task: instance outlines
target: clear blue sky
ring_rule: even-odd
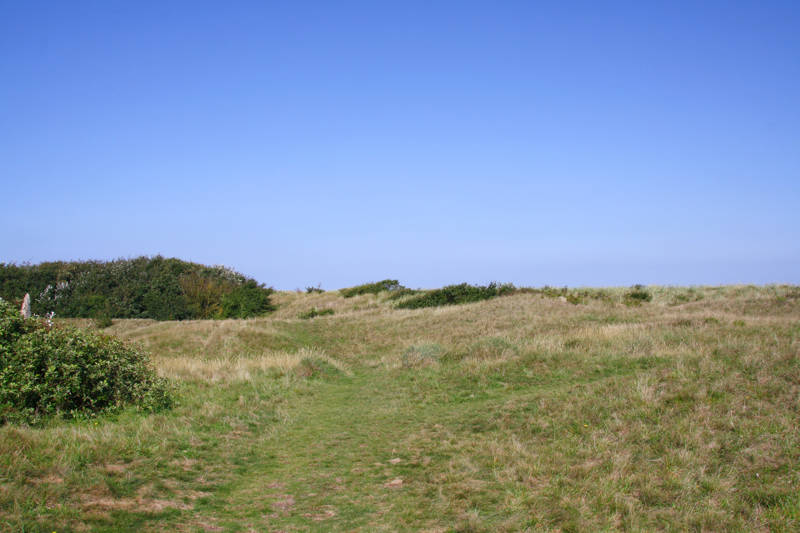
[[[800,282],[800,2],[274,2],[0,1],[0,262],[114,258],[157,253],[210,264],[226,264],[278,289],[315,285],[333,288],[390,277],[414,287],[497,280],[526,285],[698,284]]]

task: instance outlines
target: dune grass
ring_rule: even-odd
[[[170,411],[149,415],[133,412],[35,427],[0,426],[0,529],[32,531],[304,531],[309,530],[424,531],[795,531],[800,529],[800,288],[787,286],[651,287],[652,301],[630,301],[628,289],[521,292],[467,305],[400,311],[386,292],[345,298],[335,292],[303,294],[283,292],[273,295],[279,310],[271,317],[244,320],[165,322],[121,319],[104,331],[142,344],[151,352],[158,371],[176,382],[179,404]],[[297,316],[313,307],[335,310],[335,314],[304,321]]]

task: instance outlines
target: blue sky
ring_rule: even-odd
[[[226,264],[278,289],[314,285],[335,288],[389,277],[414,287],[497,280],[526,285],[800,283],[800,2],[87,2],[0,2],[0,183],[2,187],[0,262],[118,258],[158,253],[209,264]]]

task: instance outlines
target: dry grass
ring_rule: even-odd
[[[97,527],[116,530],[201,529],[287,530],[572,531],[626,530],[719,531],[800,531],[800,432],[800,288],[787,286],[653,287],[653,302],[627,306],[624,288],[593,291],[578,305],[528,292],[468,305],[419,310],[396,310],[384,294],[342,299],[335,291],[321,294],[277,293],[278,311],[269,317],[242,321],[117,321],[107,332],[141,343],[151,351],[159,372],[176,380],[182,402],[173,412],[147,416],[129,412],[118,418],[55,423],[43,428],[1,427],[0,528],[22,529]],[[312,307],[334,310],[336,314],[303,321],[296,317]],[[309,360],[341,371],[335,375],[308,371]]]
[[[346,365],[326,355],[323,350],[315,348],[302,348],[293,353],[282,351],[268,351],[262,354],[246,355],[233,354],[227,357],[198,358],[185,356],[163,357],[158,357],[153,360],[160,375],[177,380],[198,380],[210,383],[240,381],[250,381],[260,374],[267,373],[274,370],[284,374],[296,368],[306,359],[310,358],[324,361],[342,371],[347,372]]]

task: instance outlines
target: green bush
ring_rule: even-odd
[[[276,309],[271,305],[270,298],[271,290],[263,287],[253,280],[249,280],[242,285],[235,288],[223,296],[221,306],[221,318],[244,318],[262,315]]]
[[[639,305],[644,302],[650,302],[652,299],[652,294],[642,285],[637,284],[632,287],[630,291],[625,294],[625,300],[628,305]]]
[[[306,287],[306,292],[307,294],[318,293],[322,293],[326,292],[319,286],[315,287],[311,286],[307,286],[309,287]]]
[[[346,298],[350,298],[358,295],[367,294],[376,294],[387,291],[390,292],[399,291],[406,288],[401,285],[398,280],[393,280],[387,279],[377,282],[364,284],[344,289],[340,289],[340,293]]]
[[[511,284],[501,284],[491,283],[487,286],[473,286],[466,283],[452,285],[429,291],[399,303],[396,307],[410,309],[469,303],[488,299],[513,293],[517,289]]]
[[[110,314],[108,311],[104,311],[97,314],[94,319],[94,324],[96,328],[100,329],[104,329],[113,325],[113,322]]]
[[[303,319],[310,319],[314,318],[318,316],[333,315],[335,310],[331,309],[322,309],[318,310],[314,307],[308,311],[300,314],[299,313],[298,318]]]
[[[169,407],[172,402],[167,382],[156,375],[145,352],[111,337],[71,327],[51,328],[46,321],[35,319],[23,319],[15,308],[0,299],[0,422],[21,421],[33,423],[51,415],[67,417],[110,411],[129,405],[148,411]]]
[[[35,265],[0,264],[0,297],[15,303],[21,300],[26,292],[32,294],[32,312],[42,315],[53,310],[59,317],[93,318],[106,311],[111,318],[150,318],[159,320],[202,319],[225,317],[247,317],[265,313],[273,309],[269,300],[272,290],[228,268],[219,266],[210,267],[173,258],[156,256],[112,261],[52,262]]]

